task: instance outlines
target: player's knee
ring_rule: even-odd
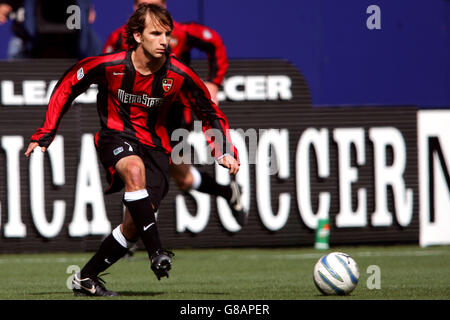
[[[145,188],[145,167],[139,163],[134,162],[130,162],[126,168],[125,170],[126,180],[125,178],[125,183],[128,188],[127,189],[137,190],[140,189]]]
[[[131,163],[127,168],[126,170],[128,177],[132,178],[133,179],[137,179],[141,177],[143,173],[143,169],[141,165],[135,163]]]

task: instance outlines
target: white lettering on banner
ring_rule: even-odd
[[[266,75],[243,76],[238,75],[236,76],[232,76],[224,80],[223,91],[220,91],[217,96],[219,101],[222,101],[228,99],[235,101],[249,101],[256,100],[254,101],[269,100],[292,100],[292,93],[291,89],[292,81],[287,75]]]
[[[25,80],[21,82],[21,90],[16,90],[23,94],[15,93],[14,82],[10,80],[3,80],[1,83],[1,105],[8,106],[37,105],[47,105],[57,81],[55,80],[50,81],[38,80]],[[96,99],[98,90],[96,85],[92,85],[88,90],[76,98],[74,102],[83,103],[96,103]]]
[[[62,229],[65,217],[65,212],[66,204],[64,200],[55,200],[53,206],[53,218],[51,222],[47,221],[45,210],[45,197],[44,174],[44,153],[40,152],[33,152],[30,157],[30,193],[31,213],[34,224],[39,234],[46,238],[56,237]],[[55,138],[47,152],[51,161],[52,181],[55,186],[61,186],[65,184],[64,153],[63,137],[58,135]]]
[[[439,245],[446,245],[450,244],[450,147],[448,140],[450,133],[449,122],[450,124],[450,111],[446,110],[420,110],[418,116],[419,185],[420,195],[420,206],[419,210],[420,224],[420,246]]]
[[[270,174],[276,172],[271,172],[271,167],[276,164],[267,162],[271,147],[275,150],[278,178],[282,179],[286,179],[290,177],[289,168],[289,156],[288,129],[279,130],[275,129],[263,130],[258,145],[256,166],[255,170],[256,174],[256,187],[258,212],[262,222],[267,229],[273,231],[280,230],[286,224],[290,210],[290,202],[291,198],[288,193],[280,193],[279,198],[279,206],[278,211],[275,215],[272,210],[270,183]]]
[[[103,194],[102,185],[99,172],[97,156],[94,144],[94,138],[92,134],[83,134],[81,138],[80,161],[78,167],[75,200],[74,209],[72,221],[69,225],[69,235],[73,237],[80,237],[88,235],[104,235],[111,232],[111,224],[107,218]],[[87,215],[87,206],[89,203],[92,208],[92,219],[89,223]]]
[[[320,192],[319,197],[319,205],[317,213],[314,213],[311,202],[310,175],[310,164],[309,160],[311,147],[314,148],[318,162],[318,176],[323,179],[328,178],[330,174],[329,160],[329,148],[328,129],[323,128],[319,130],[314,128],[307,128],[300,138],[297,147],[295,160],[296,166],[296,184],[297,202],[301,218],[307,227],[313,229],[317,228],[318,218],[328,218],[331,200],[330,192]]]
[[[413,190],[406,188],[403,176],[406,166],[406,147],[401,133],[398,129],[390,127],[382,127],[380,128],[373,128],[369,129],[369,136],[374,146],[375,191],[376,198],[375,207],[375,211],[371,218],[372,226],[390,226],[392,223],[392,214],[388,208],[388,202],[387,187],[392,186],[394,197],[395,210],[397,221],[401,226],[407,226],[411,221],[413,214]],[[386,165],[386,154],[388,146],[392,147],[393,153],[393,161],[392,165]]]
[[[24,81],[23,88],[24,96],[26,103],[26,104],[35,105],[45,104],[46,90],[45,91],[46,83],[43,81],[34,81],[30,80],[25,82]]]
[[[20,167],[20,161],[19,163],[20,152],[24,144],[23,136],[3,136],[1,140],[1,144],[6,153],[7,185],[8,219],[4,229],[4,236],[7,238],[22,238],[26,236],[26,225],[22,222],[21,205]]]
[[[241,201],[244,208],[249,212],[250,208],[250,179],[249,158],[245,141],[245,136],[240,131],[230,130],[230,136],[234,146],[236,147],[239,152],[240,168],[236,176],[236,181],[242,188]],[[232,214],[227,201],[221,197],[217,197],[216,201],[218,214],[221,222],[225,229],[230,232],[237,232],[241,230],[241,226],[236,221]],[[226,185],[230,183],[230,177],[227,169],[222,167],[216,162],[215,167],[216,181],[220,184]]]
[[[290,77],[282,75],[276,75],[272,76],[267,76],[267,96],[268,100],[292,100],[292,93],[291,88],[292,82]]]
[[[266,100],[266,80],[264,76],[254,76],[252,77],[247,77],[247,82],[245,88],[245,92],[247,100]]]
[[[333,131],[334,139],[338,145],[339,183],[339,198],[340,210],[336,217],[336,227],[363,227],[367,225],[367,205],[366,207],[367,191],[363,188],[359,189],[357,193],[357,207],[356,211],[352,211],[352,183],[358,182],[358,172],[357,168],[351,166],[351,155],[352,145],[356,150],[356,161],[357,165],[361,166],[365,164],[364,128],[338,128]]]
[[[291,78],[286,75],[253,75],[245,76],[237,75],[224,79],[223,91],[220,91],[217,96],[218,100],[222,101],[227,99],[235,101],[291,100],[293,95],[291,90],[292,82]],[[2,80],[0,88],[1,90],[1,105],[6,106],[39,105],[47,105],[57,81],[33,80],[25,80],[20,83],[21,88],[15,88],[13,80]],[[75,99],[75,103],[95,104],[98,92],[97,85],[91,85],[89,89]]]
[[[329,216],[332,198],[331,190],[310,189],[315,178],[311,176],[312,166],[317,168],[317,178],[323,180],[336,179],[330,176],[330,167],[339,167],[337,180],[339,193],[333,194],[333,201],[339,201],[339,209],[335,221],[337,228],[350,227],[366,227],[369,223],[374,227],[393,226],[394,213],[389,212],[388,200],[389,196],[388,188],[392,189],[395,218],[399,225],[405,227],[411,223],[413,211],[413,190],[407,187],[403,176],[406,168],[406,150],[404,138],[398,129],[390,127],[371,128],[365,133],[364,128],[351,128],[307,128],[298,139],[293,160],[289,149],[291,137],[287,129],[259,130],[259,140],[255,137],[256,131],[231,130],[230,134],[240,154],[241,169],[236,178],[243,189],[242,198],[243,206],[250,210],[250,187],[255,186],[256,213],[265,228],[271,231],[278,231],[285,227],[292,209],[292,196],[296,196],[296,202],[301,219],[307,228],[315,230],[318,219]],[[68,233],[70,237],[108,234],[111,230],[111,225],[107,218],[97,157],[92,134],[83,134],[81,138],[80,157],[77,172],[73,216],[68,218],[65,205],[69,199],[59,199],[50,204],[50,215],[45,212],[45,175],[43,154],[32,154],[29,165],[30,202],[32,222],[40,235],[46,238],[57,237],[63,228],[64,222],[68,221]],[[434,234],[446,234],[438,237],[448,242],[448,227],[450,219],[449,175],[450,151],[442,142],[448,136],[447,127],[443,124],[433,129],[423,129],[422,150],[426,150],[425,158],[433,161],[421,161],[421,188],[426,188],[434,202],[433,211],[428,211],[428,200],[421,208],[421,224],[429,227],[426,235],[420,235],[425,243],[433,242]],[[2,208],[4,237],[27,237],[26,227],[22,220],[21,203],[27,203],[22,198],[20,180],[20,155],[23,148],[23,136],[3,136],[1,141],[6,157],[7,209]],[[182,195],[176,196],[176,231],[200,233],[207,227],[211,212],[210,196],[192,190],[191,194],[197,211],[193,213],[189,212],[186,200]],[[58,186],[66,185],[63,137],[58,136],[48,150],[48,156],[53,185]],[[373,166],[374,180],[375,209],[369,218],[367,189],[352,190],[359,179],[358,171],[360,166]],[[193,147],[198,164],[207,162],[210,151],[203,132],[190,132],[187,141]],[[221,223],[228,232],[239,232],[241,228],[233,217],[226,201],[220,198],[216,199],[218,215]],[[291,179],[291,159],[295,166],[295,190],[285,190],[274,198],[272,194],[271,176],[275,174],[280,179]],[[229,183],[228,171],[216,164],[216,181],[222,184]],[[373,146],[374,156],[372,165],[367,163],[365,140],[366,134]],[[337,165],[331,163],[330,152],[337,146]],[[255,164],[255,181],[251,181],[252,177],[250,164]],[[278,199],[278,208],[272,208],[272,198]],[[433,126],[436,121],[424,119],[427,126]],[[88,220],[88,207],[92,207],[92,220]],[[248,145],[246,138],[257,143],[257,147]],[[424,178],[429,169],[433,174],[429,180]],[[387,156],[390,151],[393,160],[388,163]],[[317,198],[319,202],[314,206],[311,200]],[[330,142],[330,136],[334,139],[335,144]],[[353,199],[354,190],[358,199]]]
[[[196,214],[191,215],[187,207],[184,196],[180,195],[176,195],[176,228],[177,232],[182,232],[189,231],[194,233],[198,233],[204,230],[208,223],[210,212],[210,196],[207,194],[201,193],[195,190],[190,190],[190,194],[196,202],[197,210]],[[207,162],[208,155],[207,154],[207,143],[204,135],[200,132],[190,132],[187,141],[194,148],[199,164]]]
[[[14,94],[14,85],[13,81],[2,81],[1,84],[1,90],[2,94],[1,96],[2,100],[1,104],[4,105],[22,105],[24,104],[24,100],[23,96]]]

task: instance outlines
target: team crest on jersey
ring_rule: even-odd
[[[165,92],[169,92],[172,87],[173,83],[173,79],[169,78],[164,78],[162,81],[162,87]]]

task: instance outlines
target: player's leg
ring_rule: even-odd
[[[152,269],[155,273],[158,279],[164,276],[168,277],[168,272],[171,268],[171,253],[163,249],[161,244],[155,213],[159,204],[159,200],[152,200],[147,187],[146,169],[143,160],[137,156],[131,156],[119,160],[116,165],[116,169],[118,173],[125,185],[125,191],[123,201],[128,209],[133,222],[133,227],[139,235],[147,251],[151,264]],[[129,231],[130,224],[123,224],[125,234],[133,233]],[[152,196],[158,198],[157,194]]]
[[[136,240],[130,237],[130,242],[124,235],[121,224],[114,229],[102,242],[99,249],[83,268],[79,274],[75,275],[74,282],[74,292],[79,295],[115,296],[118,294],[114,292],[107,290],[101,282],[101,280],[98,275],[115,263],[127,253],[129,247],[131,247]]]
[[[215,179],[207,173],[198,171],[194,166],[182,163],[180,164],[176,164],[172,163],[170,167],[171,175],[179,189],[185,192],[192,190],[196,190],[200,192],[222,197],[227,200],[235,218],[241,226],[245,225],[247,220],[247,214],[244,209],[241,202],[241,189],[234,179],[230,183],[229,185],[224,185],[217,183]]]
[[[131,258],[134,254],[138,248],[137,246],[137,242],[139,239],[139,235],[135,227],[128,208],[124,207],[125,208],[123,221],[121,225],[121,230],[126,239],[131,239],[133,240],[128,240],[127,252],[124,257],[126,259]]]
[[[82,269],[80,273],[75,275],[73,282],[73,290],[76,295],[107,296],[112,296],[117,295],[117,293],[107,290],[102,283],[98,275],[116,262],[128,252],[128,248],[137,240],[136,234],[131,233],[132,229],[128,228],[128,234],[123,231],[123,223],[114,229],[102,242],[98,250]],[[99,157],[106,170],[107,180],[111,184],[107,192],[114,192],[123,189],[123,183],[114,171],[115,163],[123,157],[133,154],[126,146],[123,140],[113,136],[101,136],[96,143],[97,150],[99,151]],[[129,225],[129,219],[124,219],[125,224]],[[118,153],[117,150],[123,150]]]
[[[73,281],[75,295],[113,296],[117,296],[118,294],[112,291],[106,289],[98,275],[122,258],[128,251],[138,241],[138,234],[129,213],[124,215],[125,216],[122,224],[118,225],[102,242],[98,250],[82,269],[79,274],[76,274]]]
[[[129,156],[118,161],[116,168],[117,172],[122,179],[125,185],[124,202],[133,220],[133,225],[129,222],[123,226],[126,233],[133,233],[129,231],[138,229],[138,233],[143,235],[143,241],[149,254],[150,255],[157,251],[161,246],[158,229],[156,223],[154,208],[151,202],[149,194],[146,187],[145,166],[141,158],[137,156]],[[125,220],[130,220],[126,218]]]

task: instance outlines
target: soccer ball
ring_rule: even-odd
[[[313,275],[314,282],[317,288],[325,295],[346,295],[353,291],[357,285],[359,278],[359,270],[356,262],[353,258],[346,254],[341,252],[332,252],[321,257],[315,265]]]

